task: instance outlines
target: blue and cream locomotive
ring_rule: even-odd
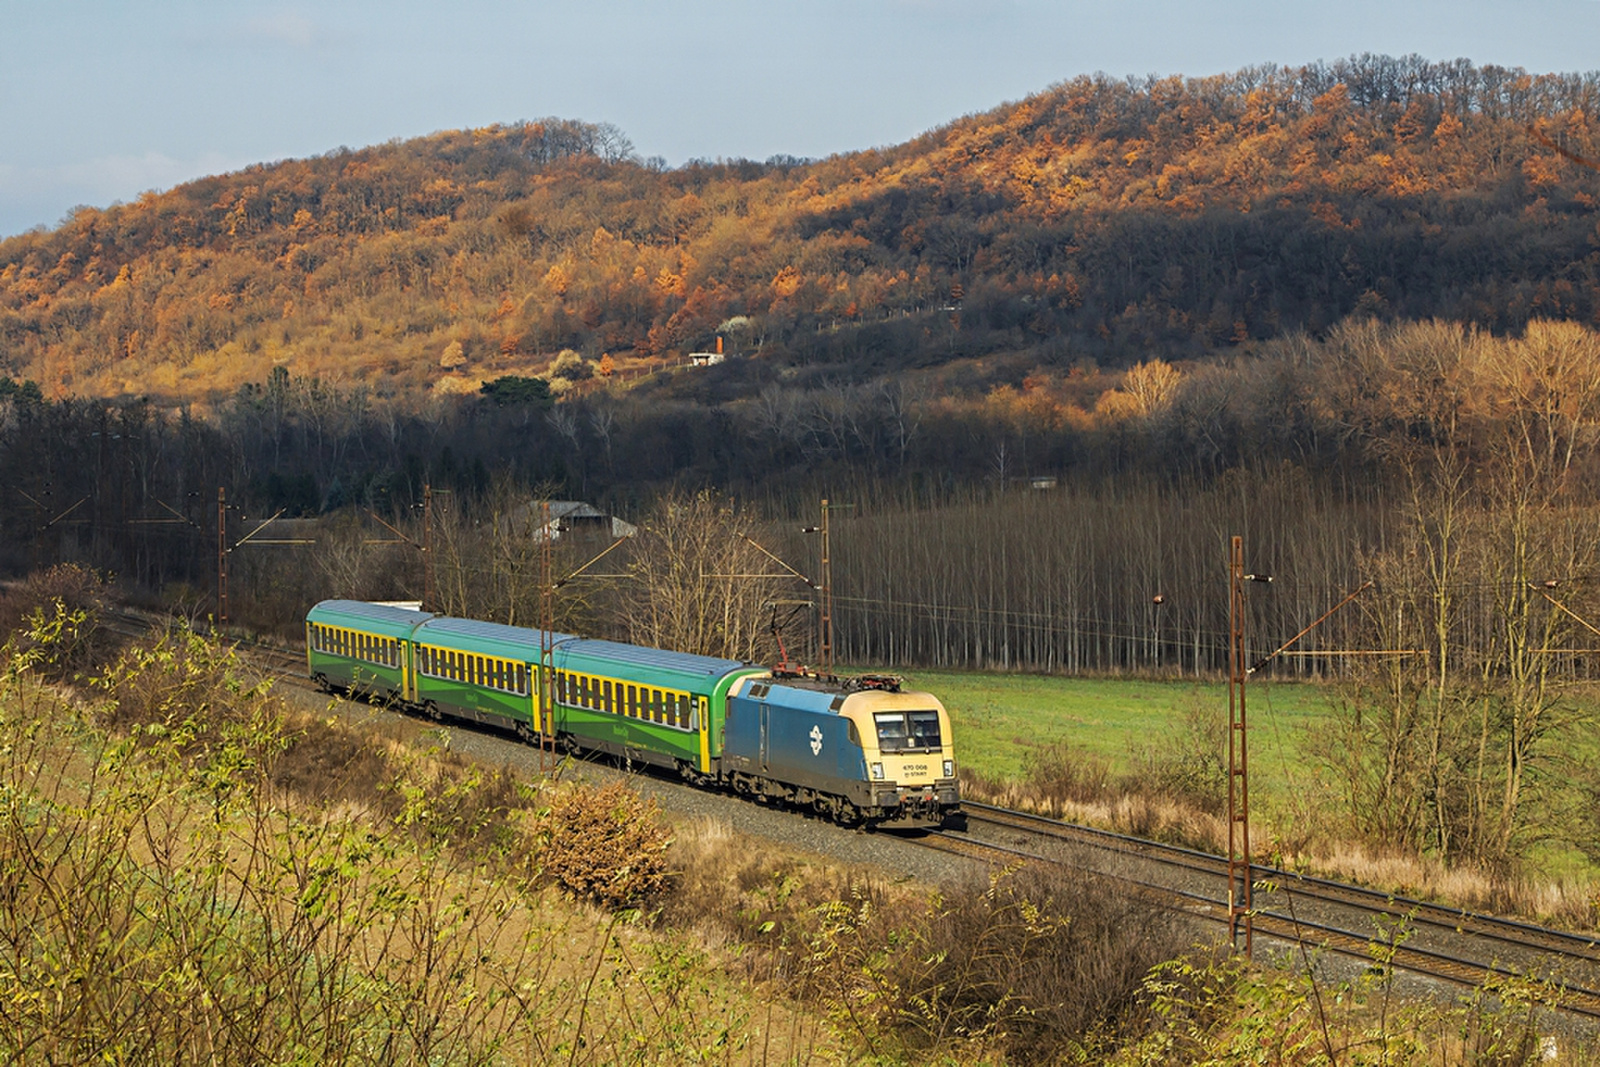
[[[898,679],[886,676],[845,678],[769,670],[741,662],[433,614],[358,601],[330,600],[317,604],[306,616],[308,673],[321,685],[386,700],[433,715],[486,723],[512,730],[529,741],[550,741],[570,749],[602,752],[675,771],[689,781],[806,808],[845,824],[938,823],[958,810],[959,797],[949,714],[931,693],[900,691]]]

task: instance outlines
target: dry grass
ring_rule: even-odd
[[[0,672],[0,876],[10,891],[0,893],[0,1056],[36,1061],[561,1063],[800,1062],[844,1059],[820,1018],[728,979],[690,935],[629,925],[608,912],[576,906],[547,891],[531,813],[540,796],[441,753],[351,735],[335,722],[286,714],[271,696],[239,676],[227,651],[177,632],[124,655],[89,701],[38,684],[27,669]]]

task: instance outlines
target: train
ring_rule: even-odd
[[[956,759],[949,713],[932,693],[904,690],[895,676],[870,674],[850,677],[781,668],[437,614],[383,604],[337,599],[317,603],[305,617],[308,676],[321,687],[388,703],[431,717],[487,724],[515,732],[523,740],[572,752],[600,753],[673,772],[692,784],[802,808],[846,826],[935,826],[957,823],[961,815]]]

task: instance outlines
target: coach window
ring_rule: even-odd
[[[637,687],[632,684],[626,685],[626,700],[624,710],[624,714],[629,717],[638,718],[638,694]]]

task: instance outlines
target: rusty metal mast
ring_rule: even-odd
[[[228,618],[226,519],[226,496],[224,487],[219,487],[217,501],[217,623],[219,629],[226,626]]]
[[[555,583],[553,546],[555,531],[552,527],[550,502],[546,500],[542,503],[541,562],[540,672],[535,684],[537,719],[535,726],[535,740],[539,747],[541,774],[549,774],[550,740],[554,724],[554,661]]]
[[[820,613],[819,618],[820,630],[819,667],[823,672],[831,674],[833,670],[832,594],[830,538],[829,501],[824,497],[821,502],[820,536],[821,540],[820,593]]]
[[[1251,954],[1253,935],[1251,858],[1249,832],[1249,792],[1246,701],[1245,696],[1247,674],[1244,641],[1244,571],[1241,536],[1232,536],[1230,550],[1230,591],[1228,832],[1229,924],[1231,941],[1237,948],[1242,927],[1245,954]]]
[[[424,517],[424,525],[422,550],[424,565],[424,585],[422,611],[433,610],[435,603],[434,580],[434,567],[432,545],[432,523],[431,519],[432,495],[431,484],[425,484],[423,505]]]

